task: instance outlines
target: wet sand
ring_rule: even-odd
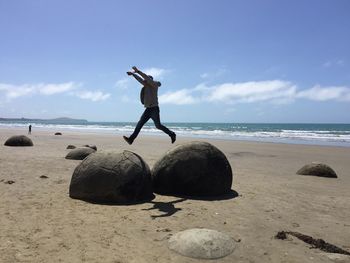
[[[209,262],[350,262],[350,257],[331,254],[315,249],[296,238],[280,240],[274,238],[278,231],[296,231],[328,242],[350,251],[350,148],[317,146],[200,139],[210,142],[224,152],[231,164],[234,176],[232,188],[239,196],[223,200],[198,200],[159,195],[151,202],[128,206],[114,205],[99,205],[69,198],[68,191],[71,176],[75,168],[81,161],[67,160],[63,157],[70,151],[65,148],[70,144],[78,146],[93,144],[97,146],[99,151],[115,151],[130,150],[142,156],[150,167],[169,149],[174,147],[166,135],[156,137],[140,135],[132,146],[127,145],[120,135],[83,133],[62,131],[63,136],[54,136],[55,131],[35,131],[30,137],[34,143],[34,147],[8,147],[3,145],[7,138],[13,135],[26,134],[26,130],[0,128],[0,262],[197,262],[201,261],[179,255],[167,248],[168,238],[174,233],[191,228],[208,228],[226,233],[237,241],[237,247],[230,256]],[[339,178],[335,179],[296,175],[296,171],[304,165],[313,161],[325,162],[337,172]],[[175,145],[194,140],[190,138],[179,137]],[[39,178],[44,175],[49,178]]]

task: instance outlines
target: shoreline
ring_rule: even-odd
[[[264,143],[270,143],[279,144],[294,145],[317,146],[333,147],[337,147],[350,148],[350,143],[342,142],[321,141],[317,141],[296,139],[295,140],[282,138],[264,138],[252,137],[246,138],[242,137],[238,138],[223,136],[222,137],[218,136],[190,135],[185,135],[177,133],[177,138],[181,138],[197,140],[208,140],[231,141],[241,142]],[[34,125],[32,132],[33,134],[38,131],[41,132],[48,132],[50,131],[55,132],[64,131],[70,133],[75,133],[101,135],[115,135],[119,136],[125,135],[129,135],[130,131],[126,132],[119,131],[114,128],[106,129],[73,128],[63,127],[35,127]],[[0,124],[0,130],[23,130],[23,135],[27,134],[28,132],[27,126],[23,126],[23,128],[17,126],[13,127],[1,126]],[[159,131],[155,132],[143,132],[141,129],[139,136],[149,136],[151,137],[166,136],[163,132]]]

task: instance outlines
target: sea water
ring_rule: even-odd
[[[286,143],[326,145],[344,146],[350,148],[350,124],[311,124],[305,123],[301,124],[275,123],[162,123],[175,132],[179,136],[200,138],[258,141]],[[32,122],[20,121],[0,121],[0,127],[10,127],[26,129],[32,123],[34,133],[36,129],[48,129],[56,131],[68,130],[75,131],[81,131],[99,133],[112,133],[120,135],[130,135],[134,130],[136,123],[130,122],[87,122],[82,124],[81,122],[67,124],[63,123],[51,123],[48,121],[36,121]],[[142,129],[140,135],[161,135],[162,131],[155,129],[153,122],[149,121]]]

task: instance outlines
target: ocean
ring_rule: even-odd
[[[291,124],[283,123],[279,124],[275,123],[271,124],[267,123],[163,123],[170,129],[176,132],[179,137],[183,136],[197,138],[225,139],[232,140],[241,140],[301,144],[329,145],[350,147],[350,124]],[[78,122],[76,123],[72,122],[68,124],[59,122],[51,123],[48,121],[0,121],[0,127],[9,128],[11,127],[27,129],[30,123],[33,127],[33,133],[35,133],[35,129],[61,131],[67,130],[76,131],[81,131],[97,133],[113,133],[122,135],[130,135],[135,127],[136,123],[130,122],[88,122],[84,123]],[[151,120],[142,129],[140,135],[159,135],[163,133],[155,128]]]

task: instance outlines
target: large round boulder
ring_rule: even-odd
[[[146,200],[150,200],[153,196],[151,177],[149,166],[145,162],[139,155],[129,151],[124,151],[120,153],[95,153],[89,156],[76,167],[71,179],[69,191],[69,197],[96,202],[119,203],[123,204],[134,203]]]
[[[336,178],[337,178],[337,175],[333,169],[327,165],[322,163],[313,162],[313,163],[305,165],[300,169],[297,172],[297,174],[302,175],[307,175],[323,177]]]
[[[232,177],[232,172],[231,167],[226,157],[221,151],[211,144],[204,142],[190,142],[176,147],[169,151],[154,164],[152,171],[153,186],[156,193],[172,195],[203,196],[217,196],[226,194],[231,191]]]
[[[33,143],[31,139],[24,135],[15,135],[6,140],[7,141],[3,144],[6,146],[33,146]]]
[[[229,236],[223,233],[219,232],[215,230],[207,229],[201,229],[195,228],[182,231],[172,236],[169,240],[169,249],[170,249],[182,255],[193,258],[202,259],[215,259],[224,257],[230,254],[234,251],[235,245],[235,241]]]
[[[76,148],[71,151],[67,154],[65,158],[68,159],[78,160],[82,160],[86,158],[86,157],[92,153],[96,152],[95,151],[94,149],[87,147],[79,147],[81,148]]]

